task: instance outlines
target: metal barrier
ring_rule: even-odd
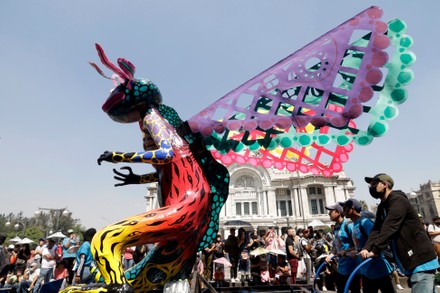
[[[314,279],[313,288],[314,292],[321,292],[318,290],[316,290],[316,283],[319,276],[319,274],[322,269],[327,263],[324,259],[324,262],[320,265],[316,271]],[[331,259],[332,260],[337,256],[332,256]]]

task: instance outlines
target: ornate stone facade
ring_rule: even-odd
[[[432,223],[433,217],[440,215],[439,211],[440,209],[440,181],[432,181],[430,180],[426,183],[420,184],[420,188],[418,191],[407,194],[409,199],[413,206],[422,216],[425,223]]]
[[[229,235],[228,229],[233,226],[225,225],[230,220],[241,220],[251,223],[254,228],[265,230],[270,226],[276,226],[280,229],[287,226],[298,227],[304,227],[314,220],[319,220],[326,224],[331,225],[325,206],[340,201],[344,201],[353,196],[355,188],[350,178],[346,177],[343,172],[335,174],[328,178],[311,174],[305,174],[297,172],[292,173],[285,170],[269,169],[244,165],[235,164],[228,167],[231,177],[229,197],[220,215],[220,226],[223,236]],[[149,185],[149,193],[146,197],[147,201],[147,210],[158,207],[157,198],[157,189],[155,185]]]

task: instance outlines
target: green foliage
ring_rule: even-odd
[[[364,211],[366,210],[369,210],[367,202],[363,200],[359,200],[360,204],[361,202],[362,208]]]
[[[21,238],[27,237],[35,242],[30,247],[36,246],[40,238],[49,236],[52,233],[59,231],[66,235],[67,235],[67,230],[72,229],[77,232],[85,230],[85,229],[80,223],[80,219],[75,219],[70,216],[66,216],[62,215],[60,210],[49,210],[51,211],[40,213],[39,215],[35,215],[30,218],[24,217],[22,212],[20,212],[16,215],[11,213],[7,215],[3,214],[0,214],[0,233],[7,235],[6,244],[10,244],[9,240],[17,236]]]

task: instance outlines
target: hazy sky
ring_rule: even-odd
[[[413,68],[415,79],[408,88],[410,97],[400,108],[400,116],[392,122],[388,134],[365,147],[356,147],[345,167],[346,174],[354,180],[356,197],[371,202],[363,176],[385,171],[394,177],[397,188],[409,192],[430,180],[439,181],[440,159],[438,152],[440,141],[438,126],[440,102],[440,68],[438,26],[439,1],[330,1],[326,0],[304,1],[279,0],[273,1],[245,0],[235,1],[36,1],[3,1],[0,12],[1,100],[0,115],[0,213],[24,211],[25,216],[31,216],[38,207],[55,208],[67,207],[84,226],[99,228],[129,216],[144,212],[146,187],[141,185],[115,188],[112,169],[121,166],[105,163],[99,167],[96,160],[103,151],[142,151],[141,135],[137,124],[116,124],[100,109],[113,84],[102,78],[88,65],[87,61],[99,62],[94,46],[95,41],[100,43],[112,61],[125,56],[137,66],[136,77],[149,78],[159,86],[165,103],[175,108],[183,119],[187,119],[250,78],[372,5],[383,7],[385,21],[397,17],[404,20],[415,43],[412,49],[418,57]],[[144,164],[134,168],[139,174],[151,169]]]

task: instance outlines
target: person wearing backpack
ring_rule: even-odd
[[[365,177],[365,181],[369,184],[369,192],[372,197],[381,201],[377,209],[376,218],[373,228],[365,245],[360,254],[363,258],[367,258],[377,256],[391,244],[397,263],[401,269],[409,278],[409,282],[412,287],[412,293],[424,292],[436,292],[434,279],[436,270],[439,266],[436,253],[433,248],[430,240],[416,211],[409,201],[405,193],[399,190],[393,190],[394,180],[388,175],[384,173],[380,173],[372,177]]]
[[[391,275],[393,268],[389,262],[385,258],[383,254],[382,254],[361,268],[362,281],[362,289],[364,293],[376,293],[380,290],[382,292],[395,292],[391,277]],[[355,251],[352,252],[352,257],[360,258],[360,256],[356,256],[355,253],[361,250],[364,246],[373,227],[374,223],[372,219],[362,215],[362,206],[360,202],[353,198],[351,198],[344,202],[338,202],[343,207],[343,211],[346,217],[351,219],[353,223],[352,238],[355,245]]]
[[[353,223],[348,222],[344,217],[343,210],[341,206],[338,203],[324,207],[329,211],[329,218],[335,222],[333,246],[332,251],[325,259],[329,264],[334,256],[338,256],[338,264],[336,278],[337,293],[343,293],[345,286],[350,275],[357,266],[359,262],[357,259],[354,259],[349,256],[350,251],[354,250],[354,244],[351,235],[352,235]],[[352,293],[360,293],[360,276],[355,276],[350,283],[350,289]]]
[[[311,284],[312,269],[312,259],[311,254],[313,249],[312,242],[309,238],[309,234],[310,234],[308,229],[304,229],[303,232],[303,237],[299,239],[299,243],[298,244],[301,257],[303,259],[306,270],[306,284]]]

